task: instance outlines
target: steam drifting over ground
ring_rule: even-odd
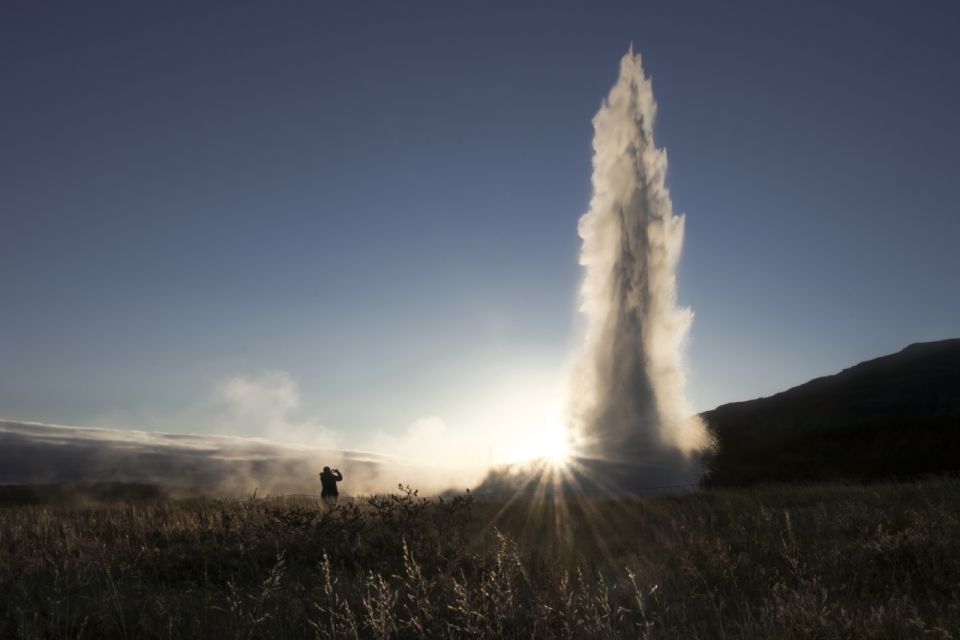
[[[395,461],[386,456],[354,451],[336,451],[284,445],[261,439],[226,436],[159,433],[126,430],[78,427],[0,420],[0,484],[36,484],[109,481],[158,484],[173,489],[198,489],[230,493],[244,493],[259,488],[261,493],[283,493],[316,492],[318,464],[323,463],[351,468],[353,485],[357,491],[370,491],[387,488],[385,474],[396,468]]]
[[[103,481],[132,482],[233,493],[251,492],[259,487],[261,493],[318,493],[318,471],[324,466],[341,467],[346,479],[340,490],[349,496],[396,491],[398,484],[411,485],[427,494],[474,486],[486,474],[488,442],[448,428],[439,417],[423,417],[413,421],[404,431],[380,432],[361,445],[362,451],[342,448],[343,432],[326,424],[319,416],[304,412],[300,388],[295,378],[284,371],[266,371],[222,380],[195,402],[173,412],[118,413],[96,421],[97,426],[76,427],[0,419],[0,484],[92,482]],[[137,425],[137,430],[126,429],[126,425]]]
[[[359,495],[396,491],[398,484],[413,484],[425,493],[439,492],[451,488],[464,490],[479,478],[464,472],[454,474],[449,467],[416,465],[401,457],[361,451],[338,450],[281,443],[265,439],[218,435],[180,434],[69,426],[0,420],[0,484],[43,484],[89,482],[115,482],[156,484],[173,490],[191,489],[230,494],[248,494],[259,488],[259,494],[319,493],[318,471],[325,465],[342,468],[345,475],[344,494]],[[402,445],[409,435],[395,440]]]
[[[379,433],[370,439],[365,451],[341,449],[342,433],[302,410],[300,387],[292,376],[279,370],[225,379],[195,403],[171,413],[116,414],[98,421],[98,426],[77,427],[0,419],[0,484],[39,484],[85,482],[118,482],[158,484],[175,490],[187,488],[229,493],[249,493],[259,488],[261,494],[318,493],[318,471],[325,465],[341,468],[346,478],[340,490],[348,496],[396,491],[398,484],[410,485],[427,494],[466,489],[480,482],[488,470],[488,452],[494,443],[489,433],[448,429],[443,420],[432,416],[416,419],[402,432]],[[134,423],[141,431],[115,427]]]
[[[684,396],[683,346],[693,317],[690,309],[677,306],[676,268],[683,242],[684,216],[675,215],[666,182],[667,160],[665,151],[654,146],[653,127],[656,110],[650,79],[644,75],[640,58],[631,49],[621,60],[619,77],[594,119],[593,194],[588,212],[579,220],[579,233],[583,240],[580,260],[585,269],[581,309],[587,314],[588,326],[582,360],[576,369],[571,391],[574,447],[592,469],[620,488],[689,482],[698,477],[694,455],[709,445],[703,422],[692,413]]]

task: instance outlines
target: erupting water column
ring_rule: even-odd
[[[654,145],[653,125],[656,108],[650,79],[644,76],[640,57],[631,50],[621,60],[619,77],[594,119],[593,193],[589,210],[579,221],[579,233],[583,240],[580,261],[585,268],[581,307],[588,319],[584,350],[572,390],[574,441],[584,465],[602,482],[625,489],[693,481],[699,475],[694,455],[709,445],[703,422],[691,412],[684,396],[683,346],[693,316],[690,309],[676,306],[676,267],[683,244],[684,216],[675,214],[665,180],[667,165],[666,152]]]

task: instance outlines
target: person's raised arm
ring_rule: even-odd
[[[341,473],[339,469],[335,470],[334,473],[336,473],[336,480],[338,481],[342,481],[343,479],[342,473]]]

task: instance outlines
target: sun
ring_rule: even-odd
[[[553,466],[565,466],[571,458],[571,450],[568,431],[564,425],[555,416],[551,416],[543,425],[526,433],[520,438],[511,442],[507,447],[506,462],[512,463],[536,460],[541,460]]]
[[[544,438],[541,444],[541,456],[551,462],[559,464],[566,462],[570,456],[570,449],[566,431],[561,424],[557,423],[544,433]]]

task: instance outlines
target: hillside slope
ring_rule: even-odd
[[[861,480],[960,471],[960,339],[913,344],[897,353],[867,361],[830,376],[823,377],[766,398],[723,405],[702,415],[718,441],[718,451],[708,458],[707,484],[720,485],[789,480]]]

